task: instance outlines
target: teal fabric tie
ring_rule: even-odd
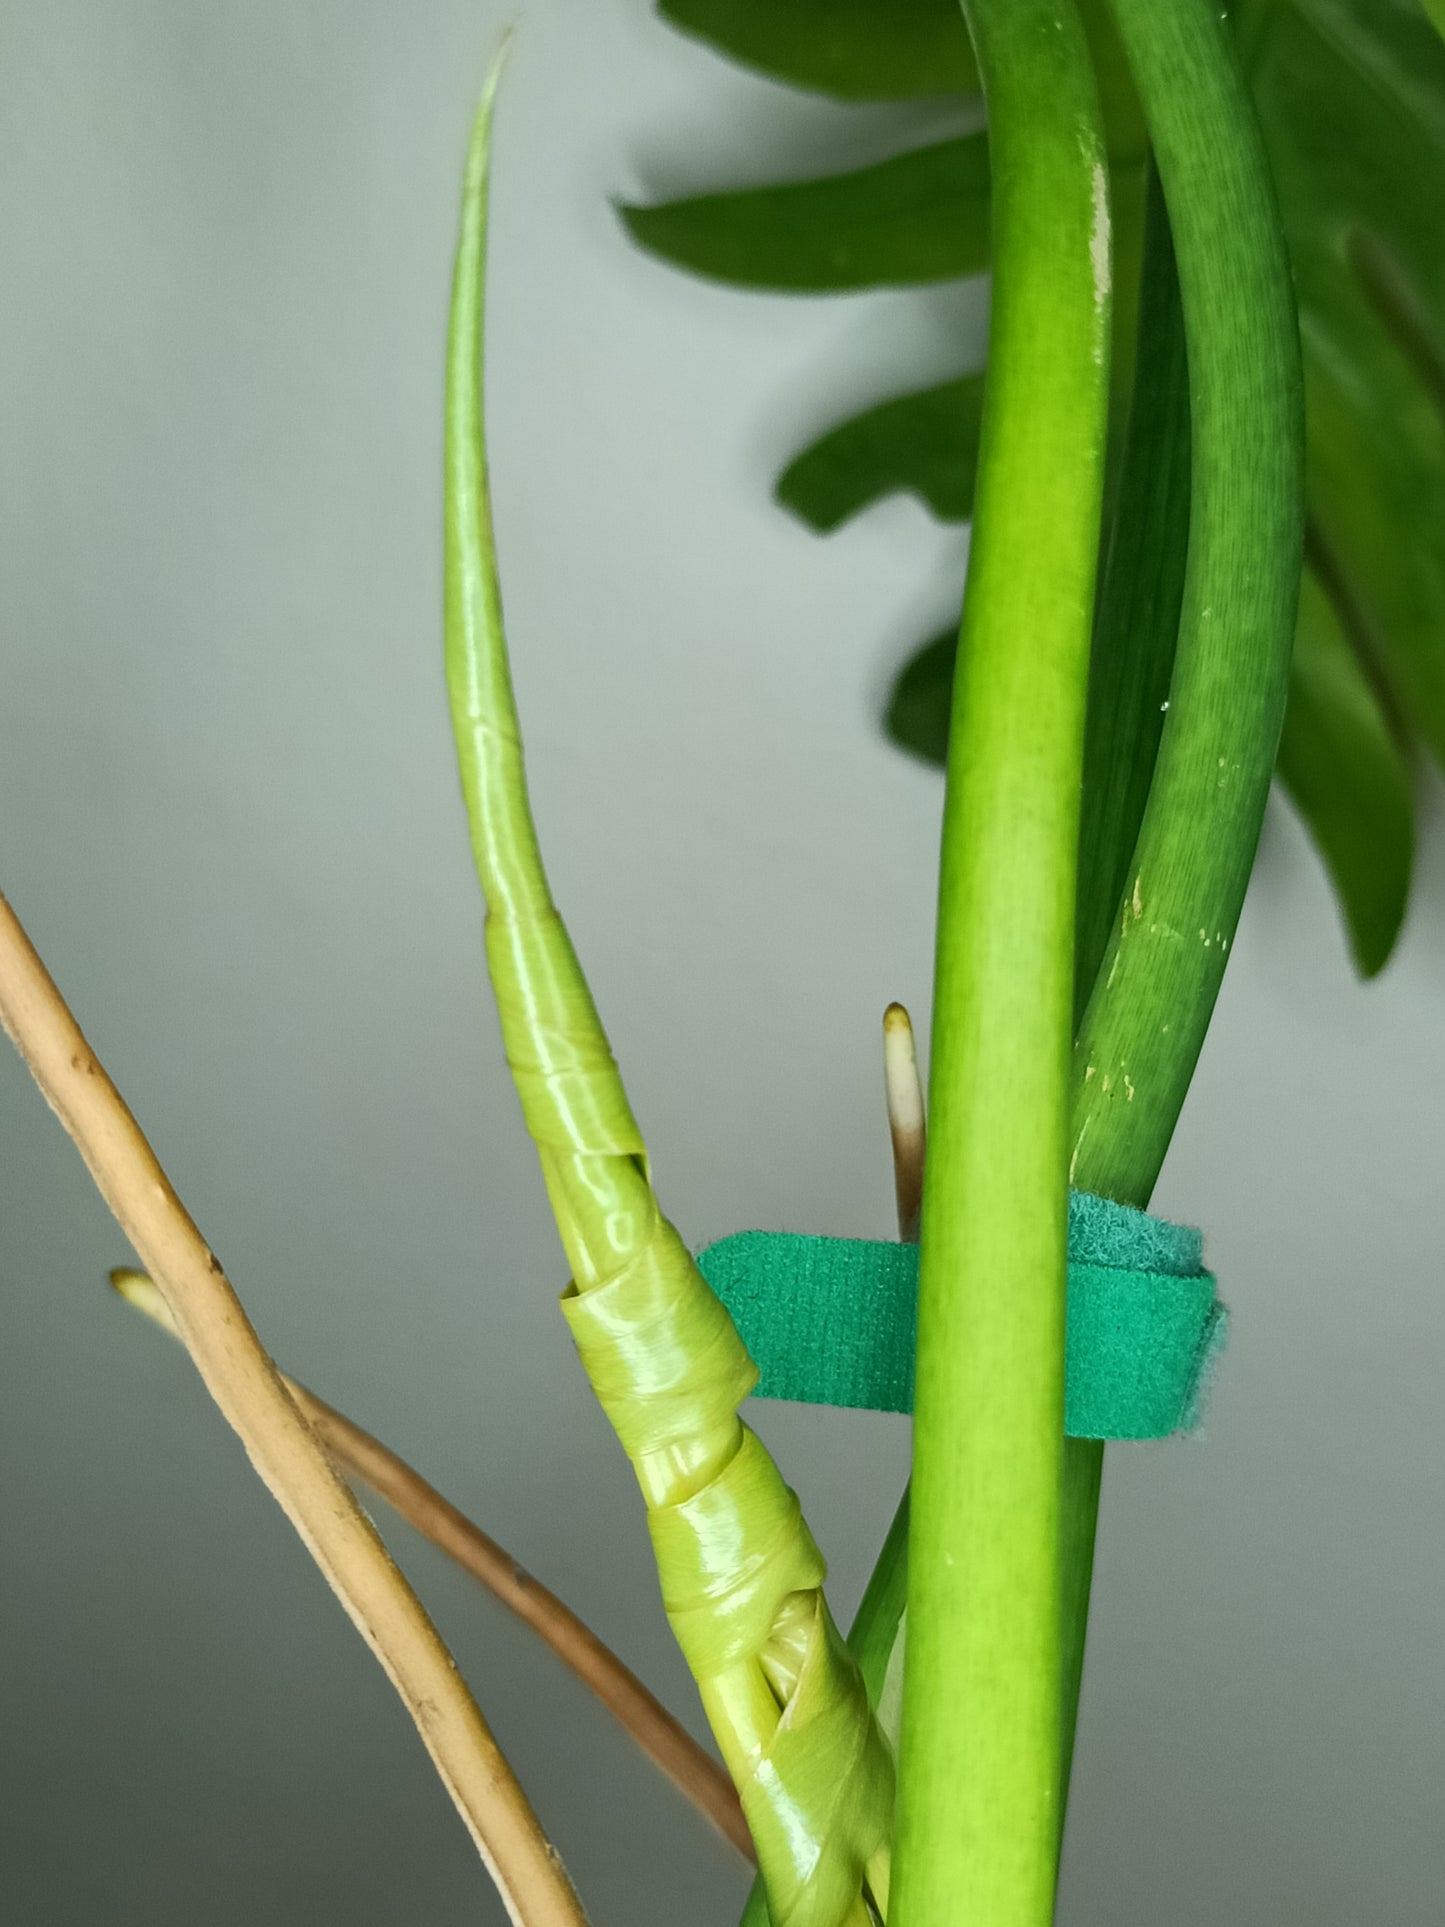
[[[1201,1233],[1089,1194],[1070,1193],[1065,1430],[1071,1437],[1149,1440],[1192,1428],[1228,1322],[1211,1274],[1203,1268]],[[703,1276],[730,1313],[761,1374],[756,1396],[903,1413],[912,1410],[918,1268],[917,1246],[749,1230],[708,1245],[697,1257]]]

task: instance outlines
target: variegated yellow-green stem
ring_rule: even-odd
[[[490,119],[499,71],[494,67],[480,105],[468,158],[449,332],[446,417],[445,622],[449,693],[473,848],[487,904],[486,949],[507,1054],[574,1278],[562,1305],[597,1394],[634,1466],[643,1492],[667,1611],[744,1804],[776,1927],[866,1927],[868,1902],[886,1911],[893,1780],[891,1756],[872,1718],[860,1674],[836,1631],[821,1589],[825,1568],[790,1489],[736,1410],[757,1379],[739,1336],[654,1197],[642,1141],[584,977],[547,885],[529,804],[503,627],[488,490],[482,407],[482,331]]]

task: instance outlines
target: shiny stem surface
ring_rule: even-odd
[[[1060,1541],[1073,942],[1083,734],[1106,445],[1111,256],[1104,138],[1088,44],[1072,0],[965,0],[989,112],[995,276],[972,548],[960,637],[945,797],[920,1269],[919,1325],[894,1917],[896,1927],[1043,1927],[1051,1919],[1059,1793]]]

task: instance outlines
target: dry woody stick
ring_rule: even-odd
[[[560,1863],[437,1631],[281,1380],[217,1261],[169,1183],[139,1127],[96,1058],[6,899],[0,896],[0,1018],[51,1107],[75,1142],[99,1190],[146,1266],[212,1396],[398,1692],[412,1718],[517,1927],[585,1927],[585,1914]]]
[[[726,1774],[607,1645],[565,1604],[394,1451],[300,1383],[282,1373],[282,1381],[343,1471],[382,1497],[399,1516],[480,1583],[527,1625],[609,1710],[647,1756],[747,1860],[756,1860],[737,1794]],[[122,1268],[111,1273],[111,1283],[127,1302],[178,1336],[153,1281],[142,1272]]]

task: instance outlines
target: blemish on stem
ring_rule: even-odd
[[[1083,1118],[1071,1155],[1069,1167],[1069,1183],[1073,1185],[1082,1148],[1092,1123],[1092,1114]]]
[[[1099,323],[1093,352],[1096,363],[1102,367],[1105,359],[1111,285],[1111,228],[1106,168],[1097,162],[1093,165],[1091,185],[1092,209],[1090,245],[1096,319]]]

